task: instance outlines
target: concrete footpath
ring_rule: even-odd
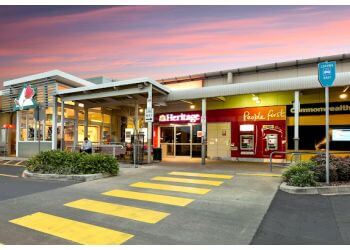
[[[121,170],[120,176],[82,183],[34,194],[6,200],[0,202],[0,243],[7,244],[165,244],[250,244],[276,192],[281,181],[281,177],[271,177],[266,169],[259,171],[245,171],[237,167],[221,165],[216,168],[212,165],[205,167],[196,164],[188,166],[182,165],[164,165],[146,166],[135,169],[124,166]]]

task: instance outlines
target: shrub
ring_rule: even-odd
[[[284,181],[286,181],[288,185],[293,186],[305,187],[312,186],[316,186],[317,184],[316,180],[315,179],[314,172],[310,170],[314,163],[308,162],[302,162],[292,165],[283,173],[283,177]]]
[[[329,169],[330,171],[329,172],[330,182],[343,181],[350,181],[350,158],[348,157],[343,158],[341,157],[335,157],[334,155],[330,155]],[[317,156],[316,156],[311,159],[315,164],[315,166],[310,170],[314,171],[315,175],[317,181],[321,182],[325,182],[326,178],[325,155],[319,155]]]
[[[89,174],[102,173],[106,174],[117,175],[119,170],[119,165],[117,161],[114,157],[108,155],[96,154],[90,154],[74,152],[63,151],[57,150],[53,150],[49,151],[43,151],[29,159],[26,163],[26,169],[31,172],[41,173],[48,174]]]

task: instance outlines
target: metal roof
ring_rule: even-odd
[[[192,89],[180,90],[172,90],[170,94],[167,96],[166,101],[173,101],[191,99],[209,98],[213,97],[222,96],[228,96],[246,94],[264,93],[268,92],[287,91],[295,90],[312,89],[321,88],[317,74],[312,76],[307,76],[272,80],[238,83],[214,86],[205,87]],[[342,73],[337,73],[335,82],[333,86],[345,86],[350,85],[350,72],[344,72]]]
[[[55,95],[63,96],[69,94],[78,94],[82,92],[83,93],[87,91],[100,90],[111,88],[118,87],[126,86],[141,83],[149,83],[153,85],[153,87],[155,87],[160,91],[165,92],[166,94],[170,93],[170,89],[167,87],[159,83],[152,79],[145,77],[143,78],[138,78],[120,81],[114,82],[109,82],[101,84],[94,84],[87,86],[81,87],[62,90],[57,91]]]
[[[60,82],[68,85],[72,87],[77,87],[94,85],[96,85],[91,82],[61,71],[59,70],[54,70],[50,71],[37,74],[27,76],[11,80],[5,81],[4,82],[4,87],[6,87],[14,85],[21,84],[38,80],[48,78],[54,79]]]
[[[289,61],[272,63],[263,65],[235,68],[225,70],[210,72],[194,74],[174,77],[170,78],[163,79],[159,79],[158,82],[164,83],[164,84],[173,82],[188,81],[198,79],[212,78],[222,76],[230,72],[231,72],[235,75],[245,73],[250,73],[271,70],[275,70],[293,67],[300,67],[309,65],[313,65],[323,61],[339,61],[350,60],[350,54],[349,53],[345,54],[340,54],[327,56],[310,58],[298,60],[293,60]]]

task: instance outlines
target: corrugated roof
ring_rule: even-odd
[[[228,96],[245,94],[260,93],[283,91],[299,90],[308,89],[312,89],[321,88],[317,74],[312,76],[307,76],[290,78],[271,80],[239,83],[223,85],[205,87],[192,89],[180,90],[172,90],[170,94],[168,95],[166,100],[169,101],[192,99],[209,98],[221,96]],[[335,82],[333,86],[345,86],[350,85],[350,72],[344,72],[342,73],[337,73]]]
[[[225,70],[210,72],[194,74],[182,76],[179,76],[157,80],[158,82],[166,84],[167,83],[183,81],[188,81],[196,79],[202,79],[221,76],[226,74],[231,71],[234,74],[239,74],[243,73],[256,72],[270,70],[274,70],[286,68],[291,67],[300,67],[302,66],[316,64],[323,61],[333,61],[350,60],[350,53],[343,53],[345,54],[340,54],[327,56],[310,58],[298,60],[293,60],[289,61],[272,63],[268,64],[253,66],[229,69]]]

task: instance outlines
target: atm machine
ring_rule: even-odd
[[[256,153],[256,136],[255,134],[256,130],[254,124],[241,124],[240,127],[240,138],[239,136],[240,144],[240,155],[243,156],[254,156]]]
[[[281,128],[277,126],[271,125],[263,125],[262,129],[263,135],[262,133],[263,141],[262,139],[263,145],[262,144],[263,149],[263,153],[264,157],[269,157],[272,152],[277,151],[283,151],[282,144],[283,138],[283,132]]]

